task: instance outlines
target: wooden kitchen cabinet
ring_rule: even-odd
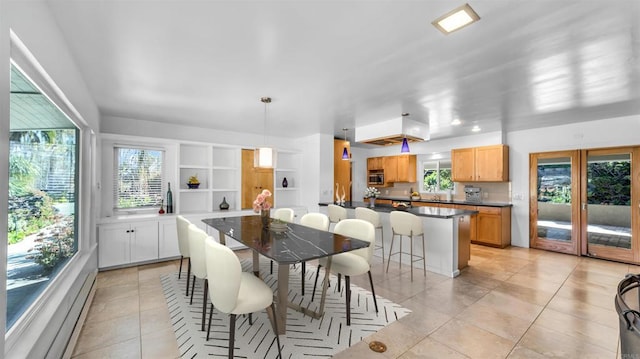
[[[500,144],[498,145],[459,149],[453,149],[451,153],[452,157],[452,178],[454,182],[505,182],[509,180],[509,165],[508,146]]]
[[[475,239],[472,243],[487,245],[502,248],[509,246],[511,243],[511,207],[488,207],[478,206],[477,209],[478,213],[476,217],[476,232]]]
[[[397,178],[396,182],[416,182],[416,155],[400,155],[398,156],[394,156],[397,160]]]
[[[370,170],[381,170],[384,168],[383,157],[371,157],[367,159],[367,169]]]
[[[385,156],[387,157],[382,157],[383,161],[384,174],[385,186],[389,186],[398,181],[398,161],[397,156]]]

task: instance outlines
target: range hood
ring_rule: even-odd
[[[407,117],[401,117],[375,123],[373,124],[357,127],[355,131],[355,142],[384,146],[401,144],[405,136],[409,142],[419,142],[429,140],[429,127],[427,123],[412,120]]]

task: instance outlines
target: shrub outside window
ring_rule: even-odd
[[[422,187],[423,191],[432,192],[437,192],[453,190],[454,183],[451,178],[451,160],[446,160],[444,161],[437,161],[425,162],[423,165],[424,170],[423,175],[423,185]]]

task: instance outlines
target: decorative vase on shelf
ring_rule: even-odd
[[[376,198],[374,197],[370,197],[369,200],[370,208],[375,208],[375,202]]]
[[[263,228],[267,228],[269,227],[270,219],[270,210],[268,209],[262,209],[260,212],[261,220]]]
[[[219,206],[220,210],[227,210],[229,209],[229,205],[226,201],[226,197],[223,197],[223,201],[221,202]]]
[[[167,202],[166,205],[166,213],[173,213],[173,203],[171,187],[169,181],[168,185],[168,189],[166,197]]]
[[[288,186],[288,182],[286,177],[285,176],[282,182],[282,186],[283,188],[287,188]]]
[[[165,213],[164,206],[164,200],[161,200],[161,203],[160,208],[158,213],[160,214],[164,214]]]

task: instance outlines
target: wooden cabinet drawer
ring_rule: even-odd
[[[497,215],[501,214],[502,210],[500,207],[489,207],[477,206],[476,209],[477,210],[481,213],[486,214],[497,214]]]

